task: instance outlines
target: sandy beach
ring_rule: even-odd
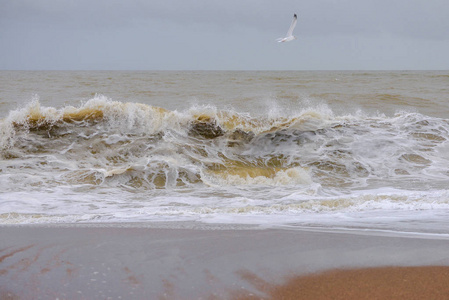
[[[126,224],[101,225],[23,226],[3,226],[0,231],[0,299],[240,299],[302,299],[342,299],[383,298],[386,294],[391,299],[404,299],[411,295],[418,297],[429,295],[438,300],[449,294],[448,285],[449,279],[448,268],[439,266],[449,266],[449,239],[442,235],[432,235],[396,234],[384,232],[344,231],[323,231],[308,229],[250,229],[244,228],[224,229],[212,226],[207,227],[179,229],[142,227]],[[428,269],[414,267],[434,266]]]
[[[385,267],[354,269],[342,269],[326,271],[321,273],[290,277],[285,283],[278,285],[267,282],[253,274],[247,273],[243,276],[266,295],[262,299],[352,299],[356,300],[365,299],[447,299],[449,295],[449,266],[422,266],[420,267]],[[247,292],[236,292],[231,298],[240,300],[249,299],[260,299],[262,298]]]

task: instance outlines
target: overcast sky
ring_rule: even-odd
[[[0,0],[0,70],[62,69],[89,70],[93,69],[146,70],[389,70],[419,69],[449,70],[449,0],[223,0],[219,1],[209,0]],[[298,14],[298,23],[294,33],[298,39],[288,43],[277,43],[276,39],[286,34],[294,13]]]

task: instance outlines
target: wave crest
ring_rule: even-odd
[[[306,108],[296,113],[285,114],[269,112],[263,116],[253,116],[228,109],[220,110],[213,106],[192,107],[184,111],[171,111],[145,104],[117,102],[98,95],[78,107],[68,106],[61,108],[43,107],[37,98],[23,108],[12,112],[0,124],[0,154],[6,161],[4,169],[13,170],[26,167],[37,174],[45,174],[46,179],[31,184],[78,184],[107,185],[149,189],[180,187],[200,184],[213,185],[306,185],[315,182],[332,189],[346,189],[356,186],[368,186],[377,187],[376,183],[391,178],[396,188],[408,187],[420,181],[438,185],[438,177],[444,182],[448,175],[443,166],[448,162],[447,151],[449,136],[449,121],[403,111],[392,117],[363,115],[335,116],[326,108]]]

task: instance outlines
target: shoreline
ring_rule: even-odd
[[[261,280],[276,286],[282,286],[287,278],[315,274],[331,270],[399,266],[449,266],[449,239],[425,236],[401,236],[361,231],[353,232],[344,232],[337,230],[259,228],[221,229],[164,228],[128,227],[106,226],[72,225],[35,224],[0,226],[0,299],[27,299],[34,295],[44,298],[53,297],[77,299],[140,298],[163,299],[192,299],[203,298],[222,299],[236,296],[235,290],[264,297],[263,292],[241,274],[254,274]]]
[[[295,231],[323,233],[329,233],[348,234],[368,236],[391,237],[449,240],[449,233],[443,232],[421,231],[409,231],[375,228],[353,227],[312,226],[290,224],[272,224],[268,225],[264,224],[242,223],[210,223],[198,221],[152,221],[150,222],[89,222],[67,223],[44,223],[0,224],[0,228],[73,228],[86,228],[133,229],[156,229],[179,230],[221,231],[232,230],[239,231],[243,230],[254,231],[266,230]]]

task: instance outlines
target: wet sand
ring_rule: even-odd
[[[254,274],[250,273],[242,274],[243,278],[250,282],[263,294],[262,299],[295,299],[299,300],[322,299],[343,299],[347,300],[380,299],[449,299],[449,266],[424,266],[422,267],[388,267],[342,270],[331,270],[316,274],[291,277],[282,284],[276,285],[265,281]],[[243,300],[261,299],[260,295],[256,296],[252,293],[235,291],[232,299]]]
[[[345,299],[363,299],[378,290],[380,299],[389,293],[392,297],[410,290],[412,295],[419,295],[417,291],[440,298],[435,292],[447,293],[449,284],[447,268],[381,268],[377,267],[420,266],[449,266],[449,239],[445,236],[398,235],[360,231],[322,231],[302,229],[219,229],[213,226],[197,229],[146,228],[133,225],[110,224],[99,226],[0,226],[0,299],[207,299],[254,299],[258,298],[278,299],[287,292],[299,299],[299,293],[303,293],[306,299],[338,299],[339,295]]]

